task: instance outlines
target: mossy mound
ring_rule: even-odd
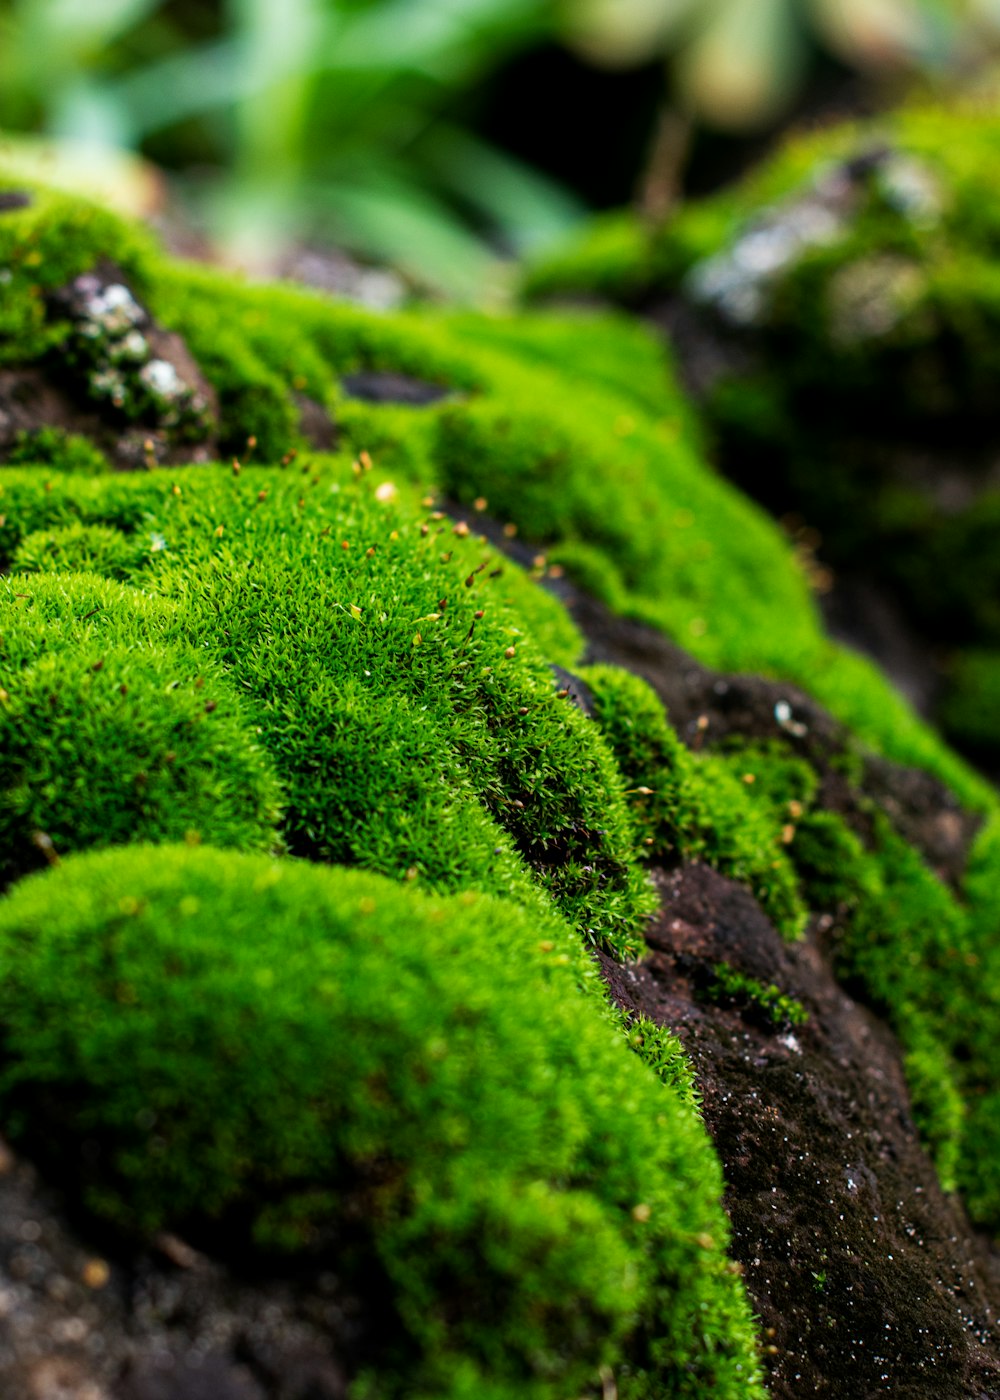
[[[726,474],[779,513],[796,512],[821,532],[823,556],[837,568],[856,569],[892,590],[918,633],[939,650],[947,695],[938,715],[949,735],[992,763],[1000,749],[1000,719],[976,698],[978,682],[1000,665],[996,524],[1000,507],[994,468],[1000,420],[994,390],[1000,290],[996,267],[1000,220],[994,196],[1000,120],[992,103],[952,109],[913,108],[866,123],[847,124],[796,139],[744,184],[680,209],[664,228],[646,229],[622,214],[533,273],[528,290],[538,296],[593,292],[661,313],[687,355]]]
[[[622,1366],[621,1394],[756,1394],[749,1323],[724,1257],[703,1238],[721,1231],[720,1177],[696,1114],[651,1078],[576,985],[565,930],[507,902],[469,895],[437,902],[376,876],[162,845],[79,858],[16,889],[0,915],[4,1088],[8,1117],[41,1157],[60,1157],[66,1132],[88,1143],[83,1186],[90,1207],[135,1229],[224,1221],[269,1249],[333,1248],[394,1305],[380,1340],[379,1394],[563,1397],[581,1392],[602,1365]]]
[[[988,1169],[1000,956],[995,950],[1000,817],[993,794],[912,715],[875,671],[825,639],[802,568],[771,521],[704,465],[693,420],[651,338],[618,319],[507,319],[416,312],[384,319],[287,288],[259,288],[161,260],[129,233],[81,219],[78,251],[58,274],[120,287],[166,335],[182,335],[210,389],[211,433],[237,460],[132,473],[80,471],[77,440],[46,439],[44,455],[0,472],[0,558],[8,569],[0,683],[16,708],[19,684],[60,703],[21,705],[18,751],[0,775],[5,793],[23,789],[24,751],[65,754],[47,807],[26,807],[18,820],[45,835],[56,858],[86,844],[121,844],[13,886],[0,915],[11,971],[0,1005],[5,1100],[19,1138],[52,1163],[64,1138],[99,1153],[84,1185],[89,1206],[131,1230],[182,1224],[216,1244],[319,1249],[360,1226],[339,1193],[372,1206],[350,1256],[361,1289],[373,1257],[398,1315],[400,1352],[374,1367],[372,1386],[424,1394],[566,1397],[612,1363],[622,1396],[758,1394],[746,1299],[726,1265],[717,1165],[693,1117],[691,1075],[672,1036],[607,1009],[593,958],[635,959],[654,900],[644,861],[700,860],[747,884],[788,939],[821,913],[842,928],[842,966],[902,1035],[926,1140],[987,1221],[1000,1219],[1000,1188]],[[824,807],[820,772],[788,744],[683,749],[655,695],[624,672],[586,668],[594,716],[574,704],[564,668],[579,668],[584,643],[564,610],[540,586],[568,573],[620,611],[656,624],[711,663],[798,678],[859,732],[838,759],[851,773],[854,824]],[[985,820],[963,894],[947,886],[860,791],[862,740],[947,781]],[[15,295],[49,309],[13,317],[4,358],[19,371],[58,377],[64,298],[27,281]],[[31,206],[0,216],[0,261],[76,235],[61,203],[38,191]],[[103,801],[59,824],[63,783],[79,797],[107,786],[111,820],[99,831]],[[167,433],[162,407],[140,403],[120,431]],[[282,860],[175,846],[194,830],[207,847],[284,848]],[[133,1037],[150,1086],[120,1072]],[[322,420],[335,451],[311,450],[306,427]],[[523,557],[525,572],[480,532],[480,525]],[[219,794],[238,793],[247,807],[230,815]],[[367,902],[387,914],[374,942]],[[738,992],[771,1006],[767,986]]]
[[[7,577],[0,587],[0,776],[0,874],[8,882],[56,853],[135,841],[201,840],[208,831],[218,846],[268,850],[276,845],[281,792],[269,762],[247,726],[236,692],[194,648],[165,642],[170,610],[87,573],[73,577],[52,574],[36,578]]]

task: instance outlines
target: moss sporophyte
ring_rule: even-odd
[[[86,434],[22,427],[0,481],[0,822],[7,894],[0,905],[0,1095],[6,1132],[56,1178],[70,1147],[96,1142],[75,1188],[87,1210],[135,1236],[177,1229],[265,1256],[338,1252],[391,1299],[395,1341],[366,1383],[383,1396],[564,1400],[612,1373],[621,1399],[763,1395],[750,1304],[728,1257],[720,1165],[700,1119],[690,1064],[667,1030],[610,1008],[597,966],[638,960],[656,897],[648,872],[700,861],[745,886],[790,941],[819,913],[842,919],[841,962],[899,1032],[925,1137],[983,1220],[998,1219],[995,1106],[998,814],[995,796],[911,714],[875,670],[825,639],[806,579],[777,527],[706,467],[692,418],[654,341],[625,320],[410,312],[378,317],[290,287],[261,288],[163,259],[137,231],[86,205],[39,191],[0,220],[0,265],[13,271],[0,312],[3,363],[49,376],[75,324],[58,292],[105,265],[155,329],[181,337],[207,387],[193,431],[226,465],[181,465],[178,431],[154,404],[139,404],[88,454]],[[568,612],[540,583],[570,579],[621,613],[676,637],[705,664],[798,679],[872,747],[944,779],[985,820],[960,897],[880,813],[854,824],[823,807],[818,773],[784,748],[683,746],[655,692],[624,670],[582,666],[583,641]],[[360,373],[398,375],[448,391],[414,404],[351,397],[344,384]],[[720,973],[718,994],[792,1025],[801,1008],[772,988]],[[135,432],[140,472],[105,471],[101,463]],[[478,531],[487,503],[507,549],[524,546],[525,571]],[[335,451],[310,446],[307,423],[335,429]],[[44,871],[36,833],[45,833],[60,864]]]

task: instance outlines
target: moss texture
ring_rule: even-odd
[[[927,1139],[985,1220],[1000,1220],[990,1088],[996,1055],[998,810],[991,792],[909,712],[876,671],[825,640],[802,568],[770,520],[704,465],[694,421],[653,341],[620,320],[369,315],[289,288],[257,288],[163,260],[127,228],[39,192],[33,205],[0,218],[0,266],[15,265],[4,355],[9,364],[47,364],[65,331],[44,292],[104,258],[195,353],[218,398],[218,439],[239,460],[220,466],[93,474],[56,441],[0,473],[1,638],[3,815],[21,852],[7,880],[49,855],[117,843],[15,884],[0,909],[0,1094],[16,1136],[56,1169],[67,1140],[100,1148],[82,1186],[88,1207],[131,1231],[180,1225],[218,1245],[305,1251],[342,1239],[362,1287],[374,1268],[398,1315],[398,1342],[368,1378],[373,1393],[568,1400],[611,1365],[622,1397],[760,1394],[749,1309],[726,1259],[718,1166],[697,1120],[690,1072],[671,1036],[606,1008],[591,952],[635,958],[653,899],[644,861],[704,860],[750,887],[788,938],[815,912],[841,921],[844,971],[888,1013],[904,1040]],[[567,570],[619,610],[658,625],[708,662],[799,679],[875,747],[945,778],[985,818],[963,902],[875,811],[867,843],[820,805],[817,774],[780,747],[689,753],[650,690],[611,668],[587,669],[596,718],[577,710],[552,666],[577,667],[583,646],[567,614],[538,584]],[[392,372],[447,391],[421,408],[349,397],[349,376]],[[526,573],[443,507],[454,498],[502,520],[536,561]],[[329,413],[339,440],[330,454],[311,451],[300,429],[303,396]],[[41,787],[23,780],[38,761],[52,774]]]
[[[499,1397],[579,1394],[600,1367],[626,1358],[624,1394],[743,1395],[754,1391],[749,1328],[723,1257],[698,1237],[721,1226],[719,1174],[695,1112],[647,1073],[577,983],[566,927],[502,900],[468,894],[440,902],[377,876],[180,847],[133,847],[70,861],[58,872],[24,882],[6,902],[0,923],[5,1099],[42,1158],[68,1131],[92,1142],[83,1184],[90,1206],[135,1229],[222,1219],[270,1249],[332,1246],[388,1281],[398,1332],[384,1338],[380,1394],[461,1395],[478,1379]]]

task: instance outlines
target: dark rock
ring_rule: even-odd
[[[880,1021],[843,993],[815,939],[791,946],[783,942],[746,890],[701,866],[657,874],[663,904],[647,935],[651,953],[637,968],[603,961],[605,976],[619,1006],[644,1013],[679,1034],[697,1072],[705,1120],[724,1164],[734,1252],[762,1325],[771,1394],[779,1400],[816,1394],[865,1397],[887,1394],[954,1400],[1000,1395],[1000,1349],[995,1328],[1000,1299],[1000,1254],[972,1229],[958,1201],[945,1195],[917,1137],[896,1042]],[[809,1013],[808,1023],[789,1032],[765,1028],[738,1010],[706,1003],[696,992],[700,977],[721,961],[799,1000]]]
[[[372,372],[355,372],[342,377],[341,383],[348,397],[372,403],[388,403],[412,406],[425,406],[439,401],[453,392],[446,386],[429,383],[398,372]]]
[[[32,204],[33,198],[31,194],[25,191],[8,190],[0,192],[0,214],[14,211],[28,207]]]
[[[344,1373],[357,1367],[360,1307],[330,1272],[300,1267],[294,1275],[232,1268],[173,1242],[154,1253],[126,1248],[120,1239],[93,1239],[76,1228],[60,1201],[29,1166],[0,1143],[0,1396],[28,1400],[344,1400]]]
[[[127,1375],[114,1392],[115,1400],[266,1400],[266,1394],[246,1369],[221,1356],[210,1355],[203,1358],[188,1357],[180,1360],[170,1357],[148,1359],[130,1367]]]
[[[335,422],[326,407],[317,401],[301,394],[296,394],[294,398],[299,417],[298,427],[301,434],[315,451],[333,451],[337,444],[338,434]]]

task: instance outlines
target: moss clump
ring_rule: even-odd
[[[579,642],[563,611],[473,536],[393,498],[380,500],[377,485],[351,475],[348,463],[329,464],[303,484],[302,474],[270,470],[239,478],[213,469],[187,469],[182,486],[161,476],[111,477],[76,496],[76,524],[32,532],[16,552],[61,566],[99,567],[174,600],[177,637],[228,673],[288,793],[283,835],[293,854],[361,865],[444,889],[476,888],[534,898],[530,871],[576,927],[623,955],[638,953],[651,896],[634,858],[631,827],[615,765],[599,733],[563,695],[529,628],[529,617],[560,660],[572,660]],[[35,504],[58,521],[70,513],[63,492],[36,481]]]
[[[564,696],[511,597],[510,566],[472,535],[393,500],[381,501],[368,481],[321,478],[309,491],[282,473],[257,473],[247,483],[210,472],[186,478],[182,497],[161,490],[157,520],[163,537],[180,545],[162,552],[144,576],[177,602],[193,638],[211,630],[209,646],[245,697],[288,789],[285,835],[292,852],[424,879],[439,889],[477,887],[505,893],[519,879],[515,851],[573,925],[624,955],[641,948],[641,919],[651,902],[632,854],[632,840],[618,773],[599,734]]]
[[[155,547],[156,539],[152,533],[145,536],[128,534],[111,526],[77,520],[71,524],[32,533],[23,539],[12,560],[13,570],[20,573],[92,572],[104,577],[124,581],[141,568],[147,554]]]
[[[236,849],[269,849],[276,844],[280,793],[271,767],[247,726],[238,698],[218,674],[189,648],[151,642],[136,647],[134,611],[126,590],[115,590],[97,578],[81,575],[72,579],[9,577],[0,586],[0,845],[3,851],[0,873],[6,881],[42,863],[45,855],[133,841],[205,840]]]
[[[40,1155],[68,1124],[103,1152],[86,1188],[92,1209],[145,1228],[188,1214],[195,1229],[296,1249],[340,1238],[355,1278],[374,1257],[399,1311],[399,1352],[372,1367],[371,1392],[560,1399],[585,1387],[604,1358],[619,1357],[618,1392],[633,1397],[756,1391],[744,1310],[700,1289],[704,1268],[725,1269],[714,1245],[696,1267],[682,1211],[690,1161],[713,1196],[717,1170],[680,1126],[693,1094],[675,1042],[642,1022],[619,1025],[640,1057],[626,1055],[593,991],[592,943],[620,957],[637,955],[651,898],[637,849],[706,860],[748,882],[786,933],[801,928],[805,912],[780,807],[812,800],[804,773],[780,754],[757,754],[759,783],[743,784],[739,754],[685,755],[648,693],[606,676],[596,725],[570,704],[548,662],[573,666],[581,647],[569,619],[493,547],[445,514],[450,497],[499,517],[529,548],[535,576],[571,569],[620,610],[664,628],[710,663],[797,677],[877,746],[953,781],[965,800],[995,814],[995,800],[865,665],[825,641],[803,569],[768,519],[706,468],[690,418],[652,341],[636,330],[612,332],[641,365],[635,381],[587,340],[582,320],[514,322],[424,314],[377,317],[290,289],[262,289],[136,254],[133,282],[163,325],[184,335],[219,397],[219,439],[243,464],[97,477],[11,468],[0,479],[0,554],[30,569],[22,589],[81,587],[82,568],[113,575],[122,605],[46,612],[60,640],[18,666],[54,665],[97,630],[116,664],[144,667],[147,654],[191,657],[233,695],[283,787],[282,837],[297,860],[254,868],[281,873],[272,896],[241,857],[149,850],[131,853],[138,911],[119,907],[127,853],[83,859],[12,893],[9,1000],[0,989],[0,1030],[12,1044],[8,1107],[23,1108],[35,1083],[54,1084],[50,1116],[24,1111],[19,1128]],[[914,969],[895,1013],[922,1084],[952,1052],[939,1012],[966,1003],[964,964],[937,960],[930,981]],[[122,1085],[110,1046],[136,1036],[177,1151],[157,1152],[158,1125],[135,1119],[141,1086]],[[983,844],[960,937],[986,961],[999,846]],[[870,998],[891,986],[907,944],[903,914],[869,956],[860,933],[849,954]],[[391,371],[447,391],[423,407],[352,398],[350,376]],[[974,1094],[994,1051],[995,1019],[973,1005],[963,1094]],[[85,1023],[54,1010],[64,984],[52,937],[101,1012]],[[23,308],[22,362],[42,361],[66,329]],[[340,450],[311,453],[301,433],[303,397],[331,415]],[[41,914],[78,871],[81,883],[62,924]],[[657,1180],[680,1253],[643,1228],[658,1220]],[[111,930],[122,962],[112,984],[95,961]],[[227,1094],[216,1116],[187,1116],[193,1083],[214,1103]],[[834,880],[829,843],[815,841],[816,879]],[[970,1116],[970,1161],[991,1129]],[[258,1157],[259,1101],[275,1107]],[[361,898],[387,913],[374,937]],[[364,867],[364,873],[307,869],[306,861]],[[209,1018],[185,984],[204,978]],[[900,867],[903,892],[927,877]]]
[[[655,1082],[576,988],[565,931],[505,902],[471,896],[435,902],[375,876],[162,845],[81,858],[22,884],[0,909],[0,1011],[4,1056],[0,1093],[15,1138],[64,1163],[66,1136],[91,1143],[79,1181],[92,1209],[131,1228],[224,1229],[274,1249],[335,1242],[342,1258],[373,1257],[392,1298],[398,1333],[380,1338],[379,1393],[451,1395],[459,1377],[480,1376],[497,1396],[559,1399],[587,1388],[601,1365],[621,1366],[621,1395],[758,1395],[748,1315],[725,1259],[719,1176],[703,1129],[683,1097]]]

